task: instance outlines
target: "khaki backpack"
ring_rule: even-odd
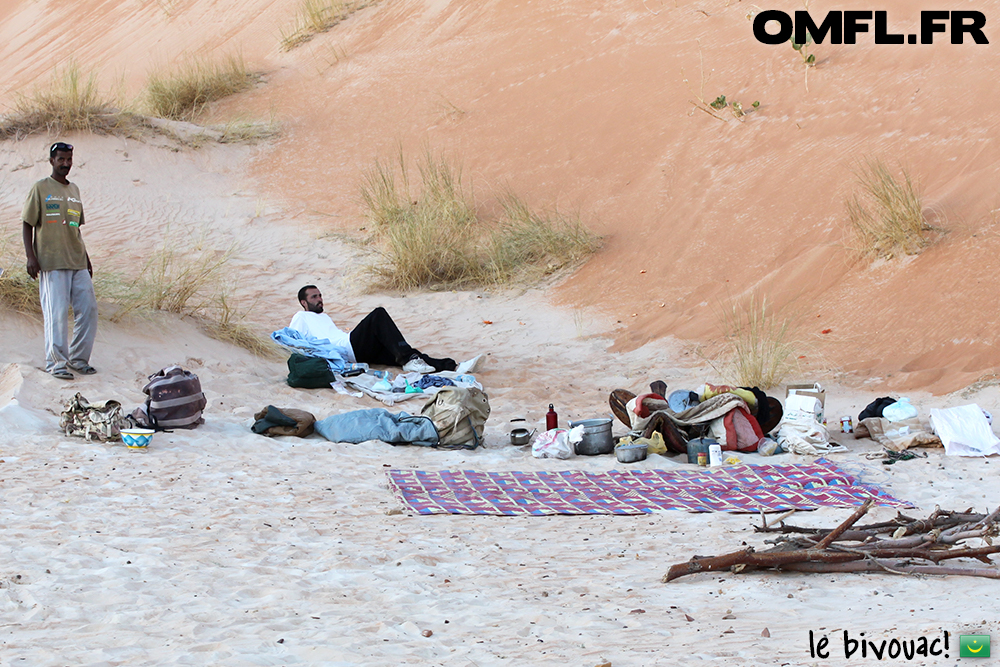
[[[474,449],[482,443],[485,423],[490,413],[490,407],[487,395],[478,388],[445,387],[438,391],[422,408],[421,414],[431,419],[439,435],[438,447],[449,449]]]
[[[133,427],[131,421],[122,411],[121,405],[118,401],[110,400],[91,403],[78,392],[66,404],[60,416],[60,427],[67,436],[78,436],[88,440],[113,441],[120,440],[120,429]]]

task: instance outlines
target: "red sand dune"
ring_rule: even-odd
[[[807,73],[791,46],[758,44],[747,16],[757,6],[735,0],[556,1],[384,0],[288,54],[279,51],[279,33],[292,22],[294,1],[198,0],[110,3],[93,0],[1,0],[0,5],[0,87],[5,102],[48,76],[53,65],[72,59],[137,92],[148,70],[195,55],[212,56],[239,50],[266,74],[266,84],[212,110],[217,117],[274,113],[284,128],[280,139],[256,152],[252,169],[260,193],[285,202],[289,217],[319,210],[322,222],[350,230],[361,226],[357,193],[361,174],[377,156],[391,156],[399,143],[409,155],[426,146],[459,159],[482,198],[509,184],[532,204],[580,212],[587,225],[608,238],[604,249],[558,289],[561,303],[601,309],[622,322],[617,345],[622,350],[664,335],[707,341],[720,336],[719,313],[730,299],[755,289],[797,316],[818,365],[851,372],[858,380],[879,376],[893,389],[953,390],[994,371],[1000,360],[991,307],[1000,286],[997,183],[1000,148],[995,140],[1000,2],[974,3],[986,16],[989,45],[953,45],[940,35],[935,45],[875,45],[869,32],[856,45],[814,45],[818,65]],[[853,187],[852,167],[868,155],[905,165],[923,187],[929,220],[944,230],[935,244],[919,256],[874,265],[856,260],[847,249],[845,199]],[[919,10],[943,9],[939,2],[888,0],[877,5],[852,0],[834,5],[811,3],[816,18],[831,9],[887,10],[892,31],[910,33],[919,23]],[[696,109],[691,101],[719,96],[761,106],[742,123],[724,113],[725,123]],[[801,9],[802,3],[787,1],[766,8]]]

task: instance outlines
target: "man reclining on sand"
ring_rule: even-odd
[[[349,352],[347,361],[382,365],[401,366],[405,372],[427,373],[456,370],[458,364],[451,358],[434,358],[420,352],[409,345],[385,309],[381,307],[375,309],[359,322],[349,334],[336,326],[329,315],[324,313],[322,293],[315,285],[306,285],[299,290],[298,299],[303,309],[292,318],[289,328],[309,337],[328,340],[333,346],[345,349]]]

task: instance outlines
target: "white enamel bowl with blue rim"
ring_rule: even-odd
[[[143,429],[137,428],[135,429],[125,429],[121,431],[121,436],[124,444],[131,449],[144,449],[149,445],[155,431],[151,429]]]

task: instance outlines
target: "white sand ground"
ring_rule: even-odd
[[[165,316],[113,325],[102,321],[93,363],[101,373],[66,384],[42,373],[41,325],[31,318],[0,313],[0,543],[0,665],[11,665],[616,665],[784,665],[845,664],[837,639],[830,660],[810,659],[807,633],[863,632],[872,639],[953,635],[950,657],[915,660],[911,664],[956,664],[959,632],[997,632],[994,580],[881,575],[725,574],[691,576],[666,585],[658,581],[671,563],[763,543],[751,530],[758,517],[729,514],[512,518],[401,515],[384,478],[387,468],[506,470],[612,469],[613,457],[535,460],[527,450],[504,444],[509,419],[522,416],[538,426],[550,401],[564,419],[607,414],[607,393],[616,386],[638,390],[657,377],[678,389],[721,379],[688,348],[667,338],[628,353],[607,352],[620,325],[589,312],[553,307],[545,288],[520,292],[446,292],[399,296],[364,295],[358,289],[358,249],[322,231],[321,217],[256,199],[240,168],[248,148],[213,149],[187,156],[113,139],[83,138],[75,178],[91,205],[86,233],[98,271],[127,264],[161,242],[166,222],[190,233],[211,220],[211,243],[242,242],[240,288],[259,299],[252,318],[265,329],[282,327],[295,311],[294,290],[305,281],[320,283],[337,321],[349,325],[377,304],[386,306],[414,344],[433,354],[489,354],[478,376],[492,400],[486,447],[472,452],[447,452],[374,443],[343,446],[314,437],[269,439],[250,433],[251,413],[269,403],[307,409],[319,417],[380,404],[323,390],[293,390],[284,384],[285,367],[207,338],[187,319]],[[64,437],[58,432],[58,409],[74,393],[138,405],[145,376],[173,362],[198,373],[209,399],[205,424],[193,432],[158,433],[146,453]],[[958,459],[932,449],[927,459],[884,466],[861,457],[874,443],[849,440],[849,452],[832,456],[918,506],[915,517],[942,508],[987,510],[1000,504],[994,460]],[[15,219],[21,193],[44,169],[35,159],[42,141],[3,146],[4,219]],[[1000,415],[1000,391],[993,385],[965,395],[909,394],[920,410],[973,402]],[[828,415],[855,414],[879,393],[830,384]],[[828,509],[795,515],[795,524],[835,525],[850,511]],[[679,466],[678,458],[650,457],[641,468]],[[747,462],[809,461],[792,455],[768,459],[746,454]],[[870,518],[884,520],[895,512],[878,508]]]

